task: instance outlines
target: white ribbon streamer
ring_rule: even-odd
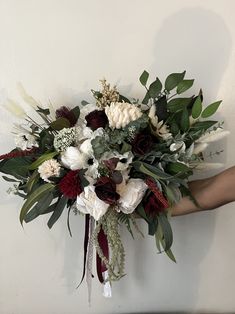
[[[109,281],[106,281],[103,288],[103,296],[106,298],[111,298],[112,296],[112,292],[111,285]],[[104,280],[107,280],[108,276],[108,271],[106,271],[102,273]]]

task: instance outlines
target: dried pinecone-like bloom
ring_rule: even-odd
[[[54,176],[57,177],[59,176],[60,172],[60,168],[61,168],[59,163],[54,159],[50,159],[45,161],[39,166],[38,171],[40,175],[40,176],[44,181],[49,182],[50,182],[49,178]]]
[[[61,193],[65,196],[70,199],[76,199],[78,195],[82,193],[83,189],[79,175],[79,170],[75,170],[77,171],[69,171],[61,180],[59,184],[59,189]]]
[[[123,128],[129,124],[129,123],[138,119],[142,116],[142,112],[141,111],[136,105],[128,103],[122,102],[116,102],[105,108],[105,112],[108,118],[110,127],[118,129]]]
[[[100,97],[96,97],[97,101],[97,106],[100,108],[104,108],[109,105],[113,102],[118,102],[119,98],[119,94],[115,86],[111,88],[109,83],[107,83],[105,79],[99,81],[101,82],[103,89],[99,92],[103,95]]]

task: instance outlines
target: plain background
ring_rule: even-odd
[[[137,79],[144,69],[148,70],[153,78],[157,75],[163,80],[168,73],[187,70],[187,78],[195,78],[194,94],[203,87],[206,104],[219,99],[224,100],[217,117],[225,121],[225,128],[231,131],[230,137],[207,149],[207,155],[224,150],[220,155],[214,154],[213,162],[224,162],[226,168],[234,164],[235,150],[234,146],[235,120],[234,104],[235,94],[235,1],[187,0],[168,1],[148,0],[101,0],[97,1],[63,0],[0,0],[0,102],[4,105],[5,97],[17,98],[16,83],[20,80],[28,92],[45,105],[50,100],[55,107],[77,105],[83,99],[91,100],[90,89],[99,89],[99,79],[105,77],[113,84],[117,84],[122,93],[139,98],[145,93]],[[43,217],[21,228],[18,218],[21,200],[6,193],[9,185],[1,179],[0,230],[0,313],[5,314],[136,313],[170,311],[199,311],[224,312],[235,311],[235,264],[235,219],[234,203],[211,212],[196,214],[171,219],[175,236],[173,250],[177,259],[177,264],[172,263],[166,256],[156,254],[154,239],[147,237],[143,239],[137,235],[134,242],[123,227],[122,233],[126,251],[126,277],[113,285],[113,299],[104,299],[98,281],[94,278],[91,308],[87,302],[87,292],[85,283],[76,291],[82,269],[82,246],[84,227],[81,217],[71,215],[73,238],[69,237],[66,227],[66,213],[51,231],[46,227],[47,217]],[[9,151],[14,145],[10,132],[14,117],[1,109],[1,123],[0,154]],[[204,172],[198,176],[207,176],[218,171]],[[141,224],[142,231],[146,231],[145,225]]]

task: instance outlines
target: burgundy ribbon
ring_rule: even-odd
[[[102,228],[102,226],[98,235],[98,242],[100,247],[102,251],[104,256],[108,259],[109,259],[109,252],[107,236],[105,234]],[[105,282],[104,281],[104,279],[102,273],[106,271],[108,269],[102,261],[98,254],[97,255],[96,260],[97,272],[98,278],[101,283]]]
[[[81,284],[82,283],[85,276],[86,270],[87,251],[88,247],[89,235],[89,225],[90,215],[88,214],[86,214],[85,219],[85,227],[84,244],[84,253],[83,268],[83,272],[81,280],[78,286],[77,285],[77,289]]]

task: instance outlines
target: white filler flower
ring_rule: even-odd
[[[43,180],[47,182],[52,182],[48,179],[51,177],[58,177],[60,173],[60,168],[61,168],[59,163],[54,159],[50,159],[50,160],[45,161],[39,166],[38,171],[40,175],[40,176]]]
[[[136,105],[128,103],[122,102],[117,102],[115,103],[111,103],[111,105],[106,107],[105,108],[105,112],[108,118],[110,127],[118,129],[123,128],[131,122],[136,120],[140,118],[142,116],[142,112],[141,111]]]
[[[142,179],[130,179],[126,185],[124,189],[122,189],[122,192],[120,196],[121,196],[119,200],[119,208],[123,213],[128,214],[132,213],[139,204],[141,201],[147,189],[147,186]]]
[[[81,212],[85,214],[89,214],[94,217],[94,218],[97,222],[106,212],[108,210],[109,204],[107,204],[98,198],[95,192],[95,187],[92,185],[90,185],[85,187],[83,192],[77,197],[77,209]]]

